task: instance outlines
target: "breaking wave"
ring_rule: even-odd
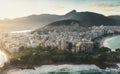
[[[119,68],[117,69],[110,68],[102,69],[101,69],[95,65],[69,65],[65,64],[63,65],[44,65],[40,67],[35,68],[35,70],[29,69],[22,70],[18,70],[14,72],[8,73],[11,74],[120,74],[120,64],[118,64]]]

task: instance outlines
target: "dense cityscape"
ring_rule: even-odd
[[[0,0],[0,56],[0,74],[120,74],[120,0]]]
[[[35,47],[39,45],[45,47],[49,46],[56,47],[62,50],[67,50],[75,52],[89,52],[93,51],[92,48],[93,50],[94,41],[91,40],[97,37],[99,37],[106,34],[110,34],[110,33],[114,34],[114,32],[120,32],[120,27],[118,26],[92,26],[94,27],[89,27],[87,30],[87,28],[81,31],[80,30],[76,31],[65,30],[64,32],[64,30],[58,31],[55,30],[51,31],[47,31],[47,33],[44,33],[42,30],[40,33],[34,32],[35,33],[28,32],[12,33],[1,33],[0,36],[0,48],[3,49],[4,49],[10,52],[10,53],[14,52],[18,52],[20,47]]]

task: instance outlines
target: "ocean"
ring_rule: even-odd
[[[34,69],[36,70],[29,69],[19,70],[9,73],[10,74],[120,74],[120,68],[116,69],[110,68],[105,69],[101,69],[95,65],[83,65],[85,64],[81,65],[71,65],[65,64],[63,65],[44,65],[40,67],[36,68]],[[117,65],[120,67],[120,64]]]
[[[103,46],[107,47],[113,50],[120,48],[120,34],[119,36],[115,36],[105,39],[103,43]]]

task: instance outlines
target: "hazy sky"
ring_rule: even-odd
[[[78,11],[78,12],[87,11],[95,12],[100,13],[106,15],[120,15],[120,0],[0,0],[0,16],[1,20],[3,18],[13,18],[27,16],[33,14],[41,14],[45,13],[56,14],[62,15],[65,14],[70,11],[74,9]]]

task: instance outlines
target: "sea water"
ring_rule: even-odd
[[[120,68],[116,69],[111,68],[101,69],[95,65],[71,65],[65,64],[63,65],[44,65],[40,67],[35,68],[35,70],[30,69],[18,70],[14,72],[8,73],[11,74],[120,74]],[[117,65],[120,67],[120,64]]]
[[[106,39],[103,43],[104,46],[112,49],[113,50],[120,48],[120,35],[118,36],[111,37]]]

